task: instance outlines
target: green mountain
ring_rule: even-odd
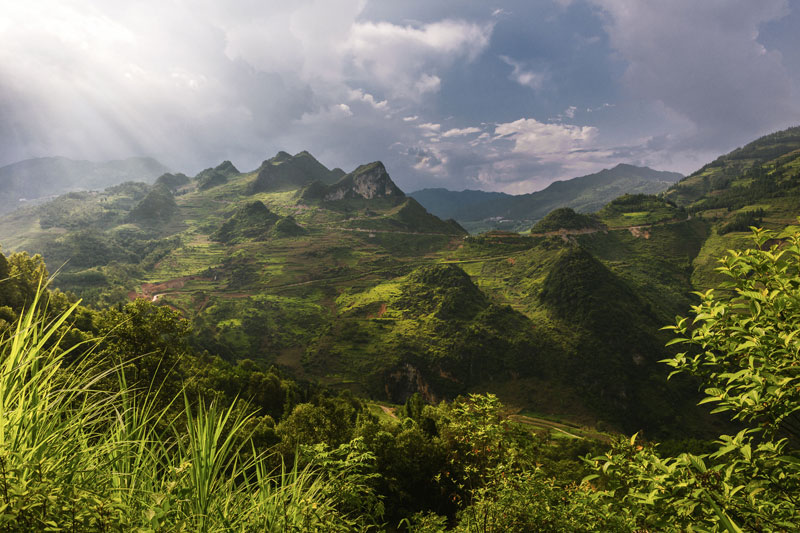
[[[197,186],[200,190],[204,190],[227,183],[228,178],[240,174],[237,168],[229,161],[225,161],[214,168],[209,168],[202,171],[195,176],[195,180],[197,180]]]
[[[602,422],[621,429],[666,433],[679,426],[687,435],[714,427],[695,410],[696,392],[693,383],[663,380],[669,370],[657,362],[670,354],[662,328],[694,303],[692,292],[714,285],[716,260],[726,248],[741,246],[744,234],[738,226],[755,216],[773,228],[785,227],[800,195],[790,187],[767,188],[754,205],[703,209],[713,199],[738,192],[735,180],[683,206],[666,195],[629,194],[613,199],[591,216],[564,207],[547,215],[529,236],[499,231],[468,237],[456,221],[442,221],[396,187],[381,163],[371,163],[346,174],[318,167],[311,155],[280,154],[267,162],[274,170],[239,173],[232,169],[218,185],[201,187],[201,179],[164,178],[158,185],[128,184],[97,193],[71,193],[41,206],[32,206],[0,218],[0,241],[5,249],[42,252],[49,265],[64,266],[56,284],[96,305],[110,305],[140,296],[178,310],[193,323],[193,345],[229,360],[252,359],[281,368],[299,378],[399,403],[418,391],[431,402],[470,391],[494,391],[514,407],[591,424]],[[764,174],[788,184],[797,174],[798,158],[785,151],[760,165]],[[281,172],[280,186],[264,191],[255,185]]]
[[[455,192],[444,189],[426,189],[409,194],[437,216],[456,219],[469,229],[485,230],[492,228],[527,228],[554,209],[567,206],[582,214],[596,211],[615,198],[624,194],[658,194],[683,177],[678,173],[658,171],[645,167],[622,164],[615,167],[592,174],[563,181],[556,181],[541,191],[520,195],[511,195],[478,191],[467,191]]]
[[[553,210],[531,228],[531,233],[543,233],[562,230],[593,230],[602,229],[604,226],[596,215],[588,215],[577,213],[571,208],[565,207]]]
[[[293,156],[281,151],[276,156],[263,162],[257,171],[256,179],[249,184],[248,193],[253,194],[261,192],[270,192],[284,190],[293,190],[313,182],[318,181],[326,184],[334,182],[342,176],[343,172],[339,169],[329,170],[315,159],[310,153],[303,151]]]
[[[409,196],[413,197],[433,213],[437,214],[437,216],[450,218],[459,217],[466,220],[465,216],[471,220],[472,215],[468,214],[469,210],[476,208],[481,210],[481,216],[483,216],[486,205],[500,204],[504,201],[512,201],[513,195],[499,192],[490,192],[479,190],[452,191],[444,188],[427,188],[409,193]],[[482,218],[487,218],[493,215],[488,215]]]
[[[141,157],[102,162],[79,161],[61,157],[46,157],[26,160],[0,168],[0,213],[6,213],[33,201],[49,198],[72,191],[83,190],[99,190],[128,181],[138,181],[151,182],[160,175],[169,170],[155,159]]]
[[[800,152],[800,126],[762,137],[715,160],[678,182],[665,193],[666,198],[695,210],[707,210],[717,208],[739,209],[758,200],[796,195],[800,182],[798,171]]]

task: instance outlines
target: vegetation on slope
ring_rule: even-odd
[[[214,168],[209,168],[202,171],[194,178],[197,183],[198,190],[206,190],[227,183],[229,178],[233,177],[239,174],[238,170],[231,162],[226,160]]]
[[[169,221],[177,211],[177,205],[173,195],[169,188],[165,185],[158,185],[153,187],[141,201],[132,209],[128,215],[128,220],[134,222],[146,225],[155,225],[162,224]]]
[[[556,208],[569,207],[580,213],[588,213],[598,210],[610,201],[624,194],[658,194],[682,177],[677,173],[657,171],[644,167],[621,164],[615,167],[592,174],[563,181],[556,181],[541,191],[520,195],[502,195],[477,191],[454,192],[443,190],[423,190],[411,194],[433,213],[441,217],[451,217],[463,223],[483,220],[487,221],[486,229],[501,226],[503,220],[516,222],[516,226],[526,228]]]
[[[640,194],[634,195],[626,194],[611,201],[596,214],[601,220],[610,227],[622,227],[652,224],[686,218],[686,213],[670,201],[657,196]]]
[[[800,126],[763,136],[745,146],[718,158],[671,187],[665,194],[666,198],[685,206],[708,208],[734,206],[738,208],[761,198],[788,192],[797,188],[798,167],[797,163],[800,147]]]
[[[307,356],[307,366],[319,374],[342,373],[355,378],[367,390],[375,392],[385,387],[391,400],[402,401],[421,388],[429,399],[453,396],[490,377],[500,378],[511,373],[528,374],[544,371],[542,355],[548,350],[526,317],[510,308],[492,304],[461,269],[452,265],[430,265],[414,270],[405,279],[384,284],[365,292],[342,295],[337,301],[341,313],[331,330],[316,343]]]
[[[245,240],[268,240],[275,223],[281,218],[273,213],[260,201],[247,202],[241,207],[214,232],[209,236],[213,240],[230,244],[241,242]]]
[[[566,207],[553,210],[531,228],[531,233],[542,233],[563,230],[601,229],[604,226],[596,216],[576,213],[573,209]]]
[[[179,188],[189,183],[190,179],[185,175],[181,173],[176,174],[166,173],[160,176],[155,180],[154,186],[165,186],[173,195],[177,192]]]
[[[259,168],[255,180],[248,186],[248,194],[254,194],[261,192],[267,192],[297,189],[316,181],[323,183],[331,183],[341,176],[340,172],[329,170],[315,159],[310,153],[303,151],[293,156],[285,152],[280,152],[272,158],[263,162]]]

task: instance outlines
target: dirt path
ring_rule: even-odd
[[[580,430],[586,435],[584,436],[574,434],[575,429],[565,424],[541,418],[524,415],[515,414],[508,417],[515,422],[539,428],[544,428],[557,431],[571,438],[580,439],[585,439],[589,437],[596,440],[609,441],[609,437],[600,433],[594,431]]]
[[[378,230],[358,228],[347,228],[331,226],[325,227],[330,230],[353,232],[359,232],[373,234],[381,233],[386,234],[420,235],[432,235],[439,236],[458,237],[458,235],[441,233],[425,232],[411,232],[391,230]]]
[[[392,408],[381,405],[378,406],[388,415],[393,418],[398,419],[397,415],[395,413],[395,408]]]

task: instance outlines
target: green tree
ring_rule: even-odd
[[[172,398],[181,388],[180,365],[188,352],[188,337],[191,331],[190,323],[183,319],[179,313],[166,306],[157,306],[143,299],[138,299],[118,309],[107,309],[98,317],[98,324],[102,341],[98,356],[106,360],[108,365],[122,364],[126,371],[126,378],[130,387],[146,389],[151,386],[162,387],[165,398]]]
[[[685,345],[687,350],[666,361],[676,372],[698,376],[705,383],[703,403],[715,404],[714,413],[725,413],[746,427],[736,435],[721,435],[714,453],[696,455],[685,453],[676,457],[660,458],[655,447],[629,439],[604,456],[594,459],[604,491],[600,493],[618,514],[629,515],[642,529],[722,531],[795,531],[800,520],[800,455],[797,448],[798,428],[797,418],[800,402],[800,233],[776,244],[777,234],[755,229],[753,249],[729,252],[718,269],[728,280],[718,289],[700,294],[701,302],[692,309],[693,318],[681,318],[670,329],[678,335],[672,343]]]

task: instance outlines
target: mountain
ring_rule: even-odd
[[[357,198],[369,200],[375,198],[402,198],[406,196],[392,181],[381,161],[360,166],[354,171],[346,175],[333,185],[329,187],[323,199],[327,201],[332,201]]]
[[[409,194],[438,216],[454,218],[469,228],[486,229],[490,227],[528,227],[554,209],[561,207],[569,207],[581,213],[593,212],[603,207],[606,203],[623,194],[658,194],[683,177],[679,173],[658,171],[645,167],[621,164],[615,167],[592,174],[563,181],[554,182],[544,189],[533,193],[518,195],[472,191],[453,192],[442,189],[426,189]]]
[[[442,188],[429,188],[412,192],[408,194],[423,205],[431,212],[441,217],[452,218],[458,217],[465,218],[469,209],[496,202],[508,201],[514,196],[504,193],[475,190],[452,191]]]
[[[150,182],[170,169],[153,159],[140,157],[102,162],[74,160],[63,157],[46,157],[26,160],[0,168],[0,213],[11,211],[31,201],[79,190],[98,190],[127,181],[137,181]]]
[[[250,194],[283,190],[293,190],[316,181],[326,184],[330,184],[341,178],[344,173],[339,169],[330,170],[316,160],[310,153],[303,151],[293,156],[285,152],[281,151],[273,157],[263,162],[257,171],[256,179],[250,185],[248,189]]]
[[[281,217],[273,213],[260,201],[255,201],[246,204],[220,226],[220,228],[209,236],[210,240],[231,244],[243,242],[250,240],[263,241],[275,236],[297,236],[305,234],[305,230],[297,224],[291,216]]]
[[[278,367],[299,378],[393,402],[403,402],[416,392],[433,402],[471,391],[494,391],[516,408],[629,431],[645,428],[653,436],[680,429],[681,434],[702,433],[714,425],[698,415],[695,383],[664,379],[670,370],[658,362],[670,355],[669,333],[660,329],[697,302],[693,292],[717,285],[717,259],[728,249],[746,246],[746,222],[756,220],[778,231],[791,224],[800,203],[800,190],[795,185],[800,167],[800,143],[784,133],[777,149],[757,148],[744,173],[684,202],[671,196],[639,193],[617,196],[589,216],[569,207],[552,211],[531,234],[496,231],[469,236],[457,222],[442,220],[399,189],[379,161],[347,173],[330,171],[310,156],[279,154],[268,164],[281,170],[228,173],[219,184],[201,188],[201,180],[167,176],[155,186],[128,182],[99,193],[74,193],[0,217],[0,242],[5,250],[41,252],[50,266],[63,266],[55,284],[97,306],[115,305],[138,296],[178,310],[192,323],[194,346],[230,361],[250,359]],[[591,190],[588,177],[553,185],[553,189]],[[286,177],[272,190],[255,187],[265,175]]]
[[[740,208],[747,204],[766,198],[775,198],[795,194],[800,186],[797,161],[800,156],[800,126],[764,136],[746,145],[718,158],[680,181],[665,192],[665,197],[681,205],[690,206],[695,210],[703,210],[721,207]]]
[[[200,190],[203,190],[227,183],[229,177],[232,177],[240,173],[238,169],[229,161],[226,160],[215,168],[208,168],[200,172],[195,178],[197,185]]]

